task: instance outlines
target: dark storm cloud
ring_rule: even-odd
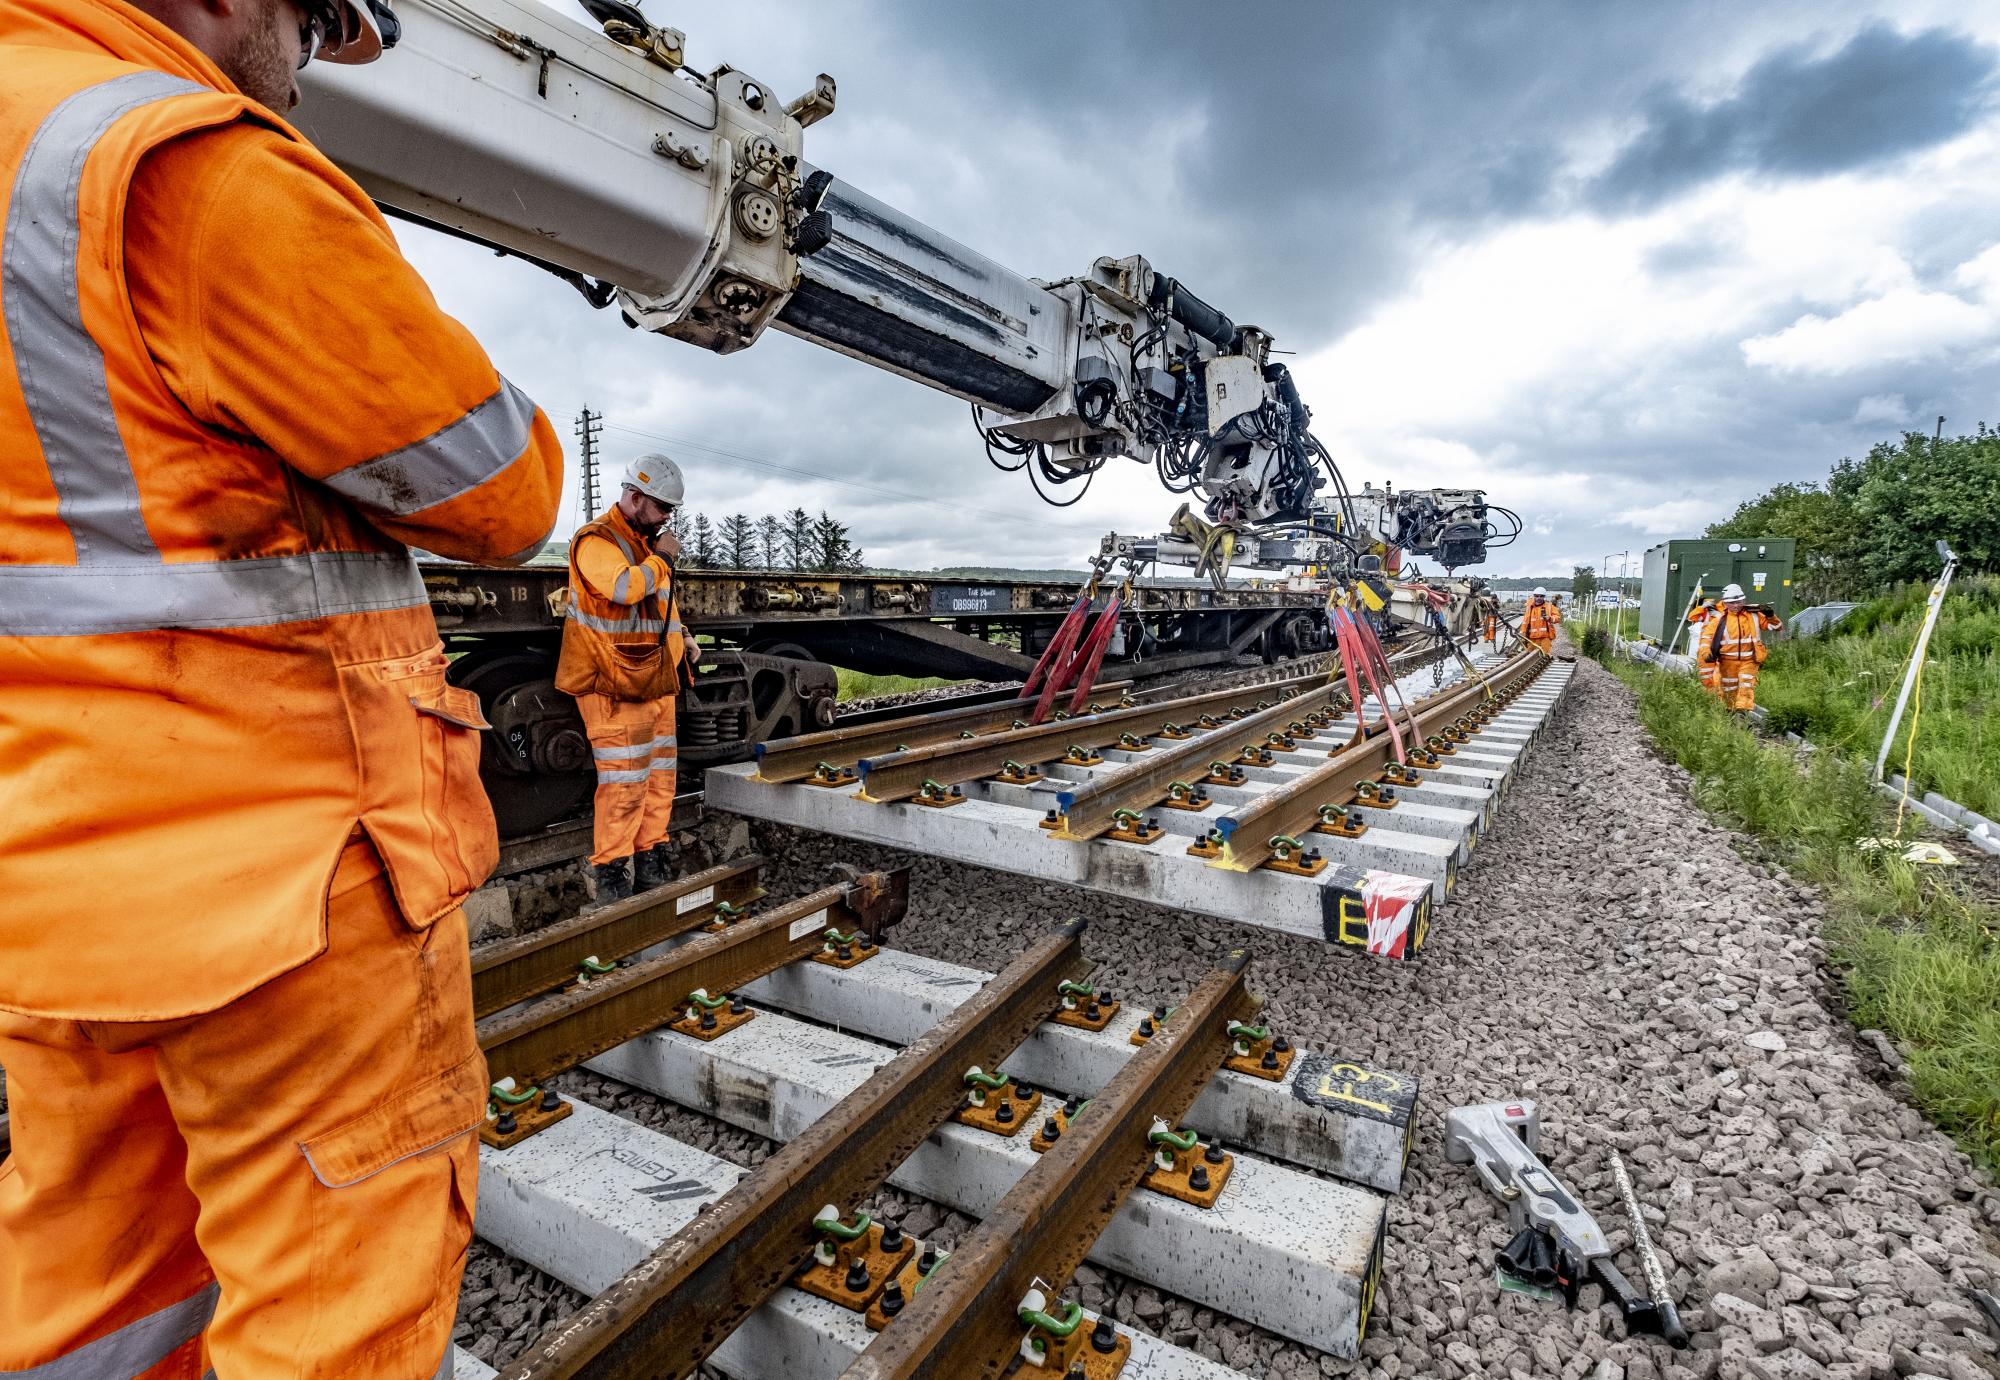
[[[1625,146],[1590,188],[1593,202],[1608,209],[1629,210],[1648,206],[1718,175],[1740,171],[1781,176],[1815,176],[1856,168],[1934,145],[1969,130],[1986,103],[1995,69],[1992,50],[1961,35],[1936,29],[1905,36],[1880,23],[1864,28],[1840,49],[1820,58],[1796,47],[1765,57],[1748,70],[1733,96],[1701,106],[1672,89],[1660,88],[1645,101],[1645,129]]]
[[[919,203],[903,207],[1015,268],[1047,277],[1083,271],[1093,255],[1141,252],[1241,320],[1254,320],[1302,350],[1336,337],[1404,283],[1411,268],[1446,239],[1549,209],[1577,134],[1623,114],[1646,88],[1684,73],[1722,34],[1680,7],[1576,7],[1551,1],[1452,7],[1354,4],[936,4],[840,8],[871,42],[842,56],[840,113],[813,132],[816,159],[877,196],[884,181]],[[925,177],[882,153],[881,122],[915,119],[940,159],[968,158],[994,177],[994,195]],[[1033,175],[1015,173],[1004,127],[1044,134]]]
[[[1313,352],[1398,304],[1421,272],[1463,247],[1591,205],[1615,214],[1738,169],[1784,179],[1893,159],[1986,119],[1992,51],[1948,32],[1894,33],[1889,0],[1761,0],[1757,6],[1505,0],[1456,5],[999,0],[748,0],[686,16],[692,62],[735,65],[789,94],[826,69],[839,79],[839,109],[806,137],[812,161],[1015,270],[1049,279],[1085,272],[1097,255],[1143,254],[1234,317],[1273,329],[1284,348]],[[1027,566],[1074,562],[1105,529],[1154,530],[1178,501],[1138,482],[1060,513],[1041,508],[1021,476],[991,472],[960,402],[775,332],[753,350],[724,358],[623,330],[612,313],[591,314],[567,287],[463,245],[425,249],[448,305],[471,323],[508,373],[567,421],[586,402],[632,430],[607,433],[617,458],[654,446],[683,454],[703,511],[823,505],[852,520],[871,556],[901,565],[968,558]],[[1864,396],[1904,393],[1914,414],[1974,415],[2000,384],[2000,367],[1964,360],[1880,373],[1830,378],[1745,368],[1738,335],[1780,331],[1805,311],[1836,312],[1846,301],[1783,302],[1743,332],[1690,341],[1682,324],[1633,319],[1626,331],[1661,348],[1638,370],[1579,368],[1526,383],[1487,419],[1443,437],[1485,455],[1518,454],[1524,479],[1496,500],[1530,511],[1546,498],[1531,476],[1558,471],[1682,498],[1713,495],[1721,511],[1775,479],[1809,477],[1867,442],[1847,422]],[[1634,273],[1699,292],[1741,270],[1743,226],[1726,218],[1667,226]],[[2000,199],[1941,202],[1898,248],[1924,283],[1941,283],[2000,233]],[[1494,570],[1547,573],[1558,553],[1627,544],[1631,533],[1591,530],[1520,543]],[[934,501],[893,505],[869,490],[815,483],[721,457],[717,448]],[[1424,465],[1342,457],[1350,481],[1441,482]],[[1331,430],[1348,404],[1338,378],[1308,402]],[[1581,181],[1614,149],[1606,182]]]

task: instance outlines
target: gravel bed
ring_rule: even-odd
[[[1743,854],[1743,839],[1706,821],[1688,795],[1686,774],[1651,751],[1623,685],[1585,660],[1415,964],[1379,963],[1288,936],[930,859],[915,859],[911,914],[892,942],[936,957],[995,969],[1045,926],[1081,914],[1103,979],[1144,1002],[1175,1001],[1224,949],[1246,944],[1272,1019],[1299,1043],[1421,1076],[1425,1102],[1406,1188],[1391,1207],[1387,1266],[1360,1364],[1337,1361],[1100,1271],[1084,1277],[1083,1301],[1255,1375],[1547,1376],[1574,1379],[1934,1375],[1949,1380],[2000,1376],[1995,1344],[1966,1288],[2000,1292],[2000,1199],[1958,1150],[1899,1097],[1899,1057],[1880,1033],[1855,1032],[1838,1013],[1837,986],[1824,969],[1818,896]],[[1489,1261],[1507,1236],[1504,1214],[1466,1170],[1442,1159],[1442,1110],[1519,1094],[1541,1101],[1549,1161],[1622,1248],[1629,1243],[1604,1152],[1617,1147],[1633,1166],[1643,1203],[1666,1213],[1652,1234],[1697,1343],[1688,1354],[1621,1338],[1608,1310],[1568,1313],[1495,1290]],[[833,860],[882,865],[896,853],[756,825],[752,841],[777,861],[774,895],[824,884]]]
[[[1084,914],[1101,979],[1145,1002],[1176,1001],[1226,948],[1251,947],[1253,981],[1281,1029],[1305,1045],[1421,1076],[1425,1093],[1410,1175],[1391,1207],[1386,1269],[1360,1362],[1340,1361],[1088,1265],[1077,1276],[1083,1303],[1256,1376],[1494,1376],[1605,1380],[1931,1376],[1952,1380],[2000,1376],[1997,1346],[1966,1289],[2000,1290],[2000,1198],[1959,1152],[1900,1098],[1901,1060],[1888,1040],[1845,1023],[1817,934],[1823,914],[1815,894],[1746,856],[1741,837],[1707,823],[1688,797],[1686,774],[1650,751],[1623,685],[1586,660],[1439,918],[1421,961],[1389,965],[1275,933],[931,859],[915,858],[911,913],[891,942],[939,958],[996,969],[1049,924]],[[1608,1310],[1567,1312],[1495,1290],[1489,1261],[1507,1236],[1504,1213],[1464,1168],[1444,1163],[1439,1126],[1446,1107],[1518,1094],[1541,1101],[1546,1158],[1623,1249],[1629,1242],[1604,1153],[1615,1146],[1632,1165],[1669,1278],[1697,1344],[1687,1354],[1622,1337]],[[477,1247],[458,1334],[503,1362],[528,1339],[522,1322],[540,1302],[549,1319],[582,1300],[558,1283]],[[749,843],[775,860],[766,886],[779,898],[826,884],[835,860],[879,866],[903,859],[892,851],[715,816],[700,831],[721,857]],[[588,1073],[564,1076],[564,1088],[747,1167],[769,1152],[764,1140]],[[885,1190],[872,1206],[948,1248],[973,1225],[962,1215]]]

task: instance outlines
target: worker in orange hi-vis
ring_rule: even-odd
[[[1765,606],[1747,606],[1743,589],[1733,582],[1723,589],[1721,612],[1705,627],[1697,654],[1698,663],[1712,663],[1717,667],[1720,697],[1727,708],[1736,713],[1747,713],[1755,705],[1755,691],[1759,670],[1769,654],[1760,634],[1782,628],[1782,620]]]
[[[1521,634],[1524,639],[1546,655],[1552,655],[1555,639],[1561,620],[1560,615],[1548,599],[1546,589],[1538,586],[1534,590],[1521,619]]]
[[[591,746],[596,774],[592,863],[596,907],[666,883],[669,869],[666,846],[677,784],[676,697],[700,656],[698,644],[683,632],[672,564],[681,551],[670,521],[684,500],[684,481],[678,466],[666,456],[647,455],[626,468],[618,501],[601,517],[581,527],[571,541],[569,601],[556,680],[557,688],[576,697]]]
[[[0,1373],[54,1376],[425,1377],[447,1372],[458,1285],[471,1232],[487,1073],[473,1030],[464,898],[497,860],[494,820],[478,778],[480,704],[446,681],[446,660],[409,545],[463,560],[505,562],[539,551],[561,497],[561,448],[547,420],[434,301],[368,196],[283,120],[305,60],[369,61],[398,36],[388,0],[0,0],[0,664],[0,1060],[9,1081],[12,1156],[0,1168]]]
[[[1696,651],[1696,669],[1700,684],[1711,693],[1721,699],[1721,675],[1719,663],[1701,658],[1700,650],[1704,642],[1713,631],[1713,625],[1722,615],[1715,599],[1702,599],[1688,614],[1690,644]]]

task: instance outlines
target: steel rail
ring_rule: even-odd
[[[765,895],[758,876],[767,859],[752,854],[520,937],[480,946],[471,953],[475,1017],[482,1017],[575,980],[586,959],[609,964],[715,920],[721,903],[740,909]]]
[[[1176,782],[1191,782],[1204,775],[1210,762],[1235,756],[1245,748],[1267,746],[1267,737],[1317,713],[1351,710],[1344,684],[1328,684],[1319,691],[1309,692],[1198,735],[1184,743],[1158,744],[1139,760],[1057,793],[1060,827],[1051,833],[1058,840],[1088,841],[1112,829],[1120,811],[1142,811],[1166,799]],[[1399,671],[1415,670],[1442,656],[1441,650],[1428,648],[1391,660]],[[1387,731],[1378,721],[1368,732]]]
[[[1088,841],[1112,829],[1120,811],[1141,811],[1167,798],[1176,782],[1192,782],[1205,776],[1212,761],[1233,759],[1246,748],[1267,746],[1270,735],[1317,714],[1347,707],[1345,686],[1327,686],[1194,735],[1189,741],[1158,744],[1133,763],[1056,793],[1060,827],[1051,833],[1056,840]]]
[[[900,1053],[797,1138],[779,1149],[698,1217],[575,1314],[554,1327],[505,1374],[505,1380],[607,1380],[611,1377],[681,1377],[693,1370],[751,1313],[795,1274],[814,1248],[813,1217],[829,1201],[846,1209],[872,1193],[962,1102],[967,1067],[995,1068],[1060,1005],[1059,983],[1080,978],[1091,969],[1080,948],[1084,922],[1074,921],[1037,941],[941,1023]]]
[[[618,970],[554,996],[480,1020],[475,1028],[493,1083],[511,1078],[518,1088],[536,1084],[669,1021],[697,988],[719,996],[821,948],[827,928],[859,929],[873,937],[902,917],[907,904],[908,868],[886,873],[869,873],[735,923],[722,932],[700,936],[666,954]]]
[[[867,756],[908,747],[959,740],[965,732],[977,735],[1010,730],[1033,710],[1034,700],[1015,699],[949,708],[754,744],[758,780],[782,784],[813,777],[822,763],[836,767],[850,766]],[[1122,681],[1099,684],[1092,693],[1114,704],[1132,682]]]
[[[1016,1312],[1028,1289],[1041,1281],[1050,1300],[1058,1297],[1120,1206],[1149,1170],[1149,1132],[1156,1116],[1173,1127],[1208,1083],[1229,1048],[1229,1025],[1252,1017],[1260,1004],[1245,988],[1246,950],[1231,951],[1068,1125],[1063,1135],[1022,1177],[845,1373],[849,1380],[916,1380],[921,1377],[1001,1376],[1017,1354],[1023,1329]]]
[[[1393,742],[1387,734],[1374,734],[1336,753],[1329,762],[1298,778],[1263,793],[1215,823],[1223,844],[1222,854],[1209,865],[1238,873],[1253,870],[1278,855],[1277,839],[1307,839],[1324,806],[1348,804],[1359,782],[1375,779],[1393,757]],[[1539,652],[1515,654],[1484,681],[1469,681],[1421,698],[1410,707],[1425,719],[1448,726],[1488,699],[1509,700],[1549,663]]]
[[[1144,737],[1171,722],[1207,714],[1250,712],[1305,693],[1326,683],[1325,673],[1312,673],[1265,685],[1232,688],[903,751],[860,760],[861,796],[874,801],[896,801],[915,795],[930,781],[946,787],[996,773],[1009,763],[1035,764],[1061,756],[1071,744],[1094,751],[1117,745],[1124,737]]]

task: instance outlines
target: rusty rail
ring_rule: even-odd
[[[1091,966],[1081,955],[1082,921],[1075,921],[1038,941],[960,1007],[758,1168],[579,1312],[555,1327],[505,1375],[505,1380],[574,1380],[687,1375],[805,1262],[814,1247],[813,1217],[826,1202],[847,1207],[865,1199],[962,1102],[964,1071],[972,1065],[993,1069],[1061,1004],[1057,984],[1083,976]]]
[[[1120,811],[1142,811],[1166,799],[1176,783],[1191,783],[1204,775],[1213,761],[1232,759],[1247,747],[1267,747],[1270,734],[1283,733],[1295,724],[1314,729],[1324,726],[1311,721],[1351,710],[1344,684],[1330,684],[1198,734],[1185,743],[1158,743],[1140,759],[1056,793],[1061,827],[1051,833],[1059,840],[1086,841],[1113,829]],[[1443,648],[1428,647],[1390,660],[1398,672],[1419,668],[1443,656]],[[1379,731],[1379,721],[1368,730]]]
[[[1229,1048],[1229,1024],[1251,1017],[1260,1006],[1243,985],[1247,951],[1232,951],[1070,1123],[1063,1135],[1023,1176],[845,1373],[849,1380],[916,1380],[920,1377],[998,1377],[1016,1357],[1023,1330],[1016,1311],[1030,1287],[1043,1280],[1048,1298],[1058,1298],[1089,1249],[1148,1170],[1148,1133],[1156,1116],[1173,1126],[1207,1084]]]
[[[833,767],[850,766],[870,755],[957,740],[966,734],[978,735],[1009,730],[1025,720],[1034,707],[1034,700],[1015,699],[923,713],[917,712],[898,718],[756,743],[757,779],[776,784],[812,778],[822,763]],[[1116,705],[1131,681],[1104,682],[1095,687],[1093,704]]]
[[[1259,686],[1236,687],[963,740],[952,741],[860,760],[861,794],[872,801],[896,801],[918,794],[930,782],[946,787],[997,773],[1010,762],[1036,764],[1062,756],[1071,745],[1094,751],[1151,735],[1169,723],[1209,716],[1251,712],[1300,695],[1326,683],[1324,673],[1313,673]]]
[[[1393,742],[1385,733],[1372,735],[1334,754],[1325,765],[1264,793],[1218,820],[1213,833],[1220,836],[1224,851],[1209,865],[1233,871],[1251,871],[1280,854],[1281,840],[1304,841],[1319,822],[1322,807],[1350,803],[1360,782],[1373,780],[1393,759]],[[1411,707],[1424,721],[1449,727],[1484,702],[1512,698],[1549,663],[1537,653],[1517,653],[1483,680],[1471,680],[1419,699]]]
[[[765,895],[758,874],[768,860],[753,854],[678,880],[599,910],[585,913],[525,936],[484,945],[471,954],[475,1017],[482,1017],[575,980],[586,958],[609,964],[715,920],[720,902],[740,909]]]
[[[520,1087],[536,1084],[671,1020],[690,994],[700,988],[719,996],[821,948],[827,928],[860,929],[875,939],[906,910],[908,870],[886,873],[869,873],[733,924],[725,931],[698,937],[668,953],[610,973],[552,997],[478,1021],[476,1031],[493,1083],[510,1078]]]

